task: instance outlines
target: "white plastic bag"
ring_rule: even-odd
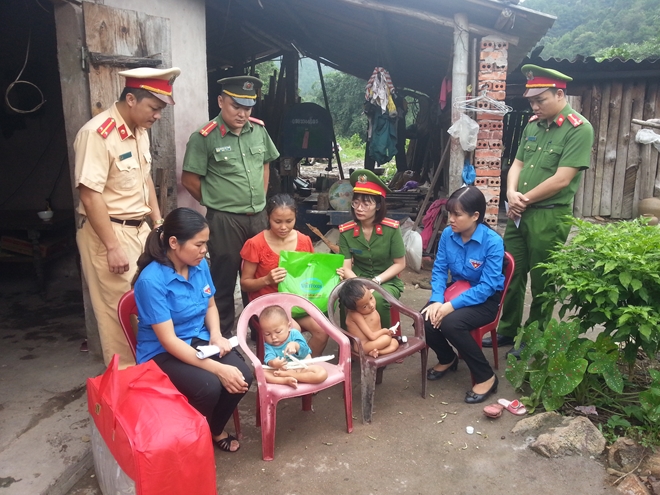
[[[655,133],[652,129],[640,129],[636,134],[635,141],[642,144],[653,144],[656,149],[660,152],[660,134]]]
[[[400,227],[406,251],[405,255],[406,265],[410,267],[418,273],[421,271],[422,255],[423,248],[422,245],[422,239],[420,233],[414,230],[413,231],[414,223],[410,218],[407,218],[405,222],[402,223]]]
[[[460,118],[446,131],[453,137],[459,139],[461,146],[464,151],[472,151],[476,149],[477,141],[477,137],[479,130],[479,124],[465,114],[461,114]]]

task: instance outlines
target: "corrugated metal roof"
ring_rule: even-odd
[[[328,61],[330,65],[345,72],[367,80],[375,66],[383,66],[389,70],[395,84],[434,95],[451,65],[454,31],[453,20],[456,13],[466,13],[471,27],[511,37],[516,43],[509,43],[509,69],[516,67],[553,24],[555,17],[530,10],[507,1],[486,0],[249,0],[238,2],[227,0],[208,0],[207,5],[207,29],[209,68],[238,67],[251,59],[294,47],[307,56]],[[443,24],[442,19],[452,22]]]
[[[604,60],[600,62],[593,57],[577,57],[573,60],[554,58],[543,59],[538,57],[525,57],[518,68],[508,75],[507,84],[515,85],[523,83],[525,79],[520,70],[521,66],[529,63],[557,70],[571,76],[575,82],[585,82],[594,80],[613,79],[626,79],[660,77],[660,58],[650,58],[638,62],[632,59],[624,60],[618,57]]]

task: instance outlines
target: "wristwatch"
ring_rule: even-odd
[[[380,276],[376,276],[371,280],[379,285],[381,285],[381,280]]]

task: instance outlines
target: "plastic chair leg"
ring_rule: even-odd
[[[313,403],[312,405],[313,394],[309,394],[302,397],[302,410],[305,411],[313,411]]]
[[[262,457],[264,461],[272,461],[274,457],[275,436],[276,420],[275,414],[276,412],[276,404],[268,404],[264,405],[262,404],[261,430],[262,442]]]
[[[347,432],[350,433],[353,431],[352,405],[352,390],[347,379],[343,383],[343,388],[345,409],[346,419]]]
[[[375,366],[365,363],[361,369],[361,381],[362,403],[362,407],[363,423],[371,423],[372,419],[377,371]]]
[[[422,397],[426,399],[427,377],[427,373],[428,351],[428,347],[424,347],[420,352],[421,363],[422,385]]]
[[[239,440],[242,438],[239,413],[238,408],[236,408],[233,413],[234,424],[236,436]]]
[[[385,368],[384,366],[378,368],[376,374],[376,379],[375,384],[378,385],[382,383],[383,377],[383,373]]]
[[[499,369],[498,357],[498,353],[497,334],[496,329],[495,329],[491,331],[492,347],[494,355],[494,367],[495,369]]]

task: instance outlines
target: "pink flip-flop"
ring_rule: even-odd
[[[491,404],[484,407],[483,411],[486,416],[490,418],[495,419],[501,417],[503,412],[504,408],[501,404]]]
[[[510,412],[515,415],[523,415],[527,413],[526,409],[523,405],[519,400],[509,401],[502,398],[498,400],[498,404],[502,405],[505,408]]]

